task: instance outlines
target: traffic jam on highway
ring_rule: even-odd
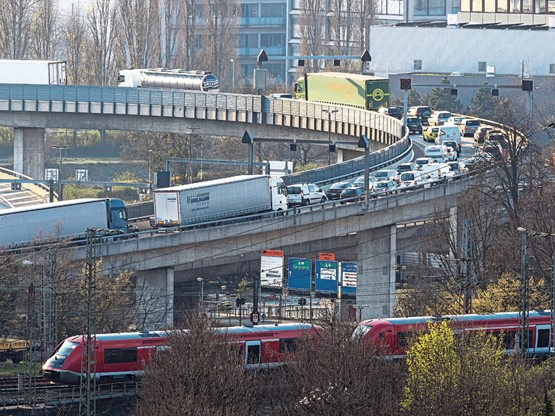
[[[368,179],[369,197],[376,198],[400,192],[430,187],[437,183],[452,180],[493,160],[507,160],[507,139],[505,133],[490,126],[482,126],[478,119],[452,115],[449,111],[433,111],[427,106],[409,107],[407,115],[407,125],[413,141],[413,156],[410,162],[402,162],[371,173]],[[365,176],[360,176],[355,179],[333,183],[325,191],[314,184],[296,184],[288,186],[288,206],[293,207],[319,203],[329,200],[338,200],[342,203],[357,202],[365,199]],[[380,108],[381,113],[402,119],[404,113],[401,107]]]

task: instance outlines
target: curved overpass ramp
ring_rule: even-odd
[[[183,133],[194,127],[200,134],[241,137],[247,129],[256,140],[304,141],[327,144],[329,132],[339,139],[343,146],[355,148],[360,136],[365,135],[370,141],[371,151],[380,149],[401,140],[404,132],[401,121],[375,112],[342,106],[296,100],[274,99],[258,95],[197,93],[172,90],[162,90],[108,87],[7,84],[0,84],[0,125],[15,128],[14,161],[14,170],[39,179],[44,177],[44,129],[51,128],[93,129]],[[331,120],[326,110],[331,108],[337,110]]]

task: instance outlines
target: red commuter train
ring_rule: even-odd
[[[455,315],[376,319],[360,322],[353,334],[353,339],[366,343],[379,349],[383,353],[392,358],[401,358],[405,356],[405,351],[410,340],[428,330],[428,323],[435,322],[448,321],[451,327],[455,332],[484,330],[488,333],[495,333],[502,334],[502,341],[507,352],[514,351],[516,338],[518,331],[518,312],[505,312],[503,313]],[[528,343],[527,354],[533,356],[541,356],[550,354],[551,324],[551,311],[533,311],[529,313],[528,328]]]
[[[95,377],[99,381],[121,380],[130,379],[143,375],[145,363],[151,362],[158,351],[168,348],[168,335],[178,331],[152,331],[148,332],[102,334],[96,335],[96,346],[93,359],[96,363]],[[298,348],[300,342],[305,338],[311,338],[323,333],[323,328],[310,324],[286,324],[262,325],[251,327],[236,327],[214,328],[215,334],[227,334],[233,343],[240,344],[246,368],[269,367],[284,364]],[[80,335],[68,338],[59,344],[43,366],[43,373],[48,380],[72,384],[80,383],[81,377],[82,350],[84,337]]]

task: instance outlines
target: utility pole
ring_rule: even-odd
[[[30,282],[28,290],[28,337],[29,341],[27,362],[28,378],[28,389],[30,410],[30,414],[34,414],[36,403],[36,384],[34,350],[35,352],[34,330],[34,326],[36,322],[35,317],[35,305],[36,297],[35,288],[33,280],[33,273],[31,272]]]
[[[528,264],[529,260],[528,249],[528,231],[520,226],[517,230],[521,233],[521,262],[520,285],[520,298],[518,322],[518,338],[516,344],[520,356],[525,358],[528,346],[528,322],[529,318],[528,303]]]
[[[472,312],[472,302],[473,280],[471,274],[471,268],[470,259],[472,255],[472,243],[471,239],[472,221],[471,219],[465,219],[463,223],[463,238],[462,247],[463,251],[462,255],[461,272],[461,277],[463,284],[464,314],[468,314]]]
[[[85,284],[86,328],[86,334],[82,339],[81,370],[81,399],[79,407],[79,414],[83,416],[92,416],[96,415],[96,361],[95,357],[96,351],[96,338],[95,334],[96,330],[95,326],[96,320],[96,259],[96,246],[98,241],[97,230],[89,228],[87,231],[87,252]]]

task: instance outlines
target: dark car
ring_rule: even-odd
[[[490,144],[492,145],[497,144],[503,149],[508,149],[509,145],[507,141],[507,139],[504,133],[498,130],[492,130],[487,133],[485,139],[485,145]]]
[[[418,117],[414,116],[412,117],[407,117],[406,121],[408,130],[409,130],[409,133],[413,133],[422,134],[422,129],[423,129],[421,121]]]
[[[429,126],[428,118],[432,115],[431,107],[427,106],[414,106],[409,108],[408,112],[408,116],[414,116],[419,118],[420,119],[423,126]]]
[[[340,197],[341,203],[352,202],[363,201],[364,199],[364,191],[362,188],[354,187],[350,187],[345,189],[341,192]]]
[[[349,182],[338,182],[333,184],[324,192],[329,200],[339,199],[341,194],[343,190],[347,188],[352,187],[352,184]]]
[[[492,130],[492,128],[483,126],[477,129],[474,134],[474,141],[479,144],[483,143],[488,132]]]
[[[393,106],[386,108],[383,112],[388,115],[395,118],[400,119],[404,118],[403,117],[403,108],[394,106]]]

